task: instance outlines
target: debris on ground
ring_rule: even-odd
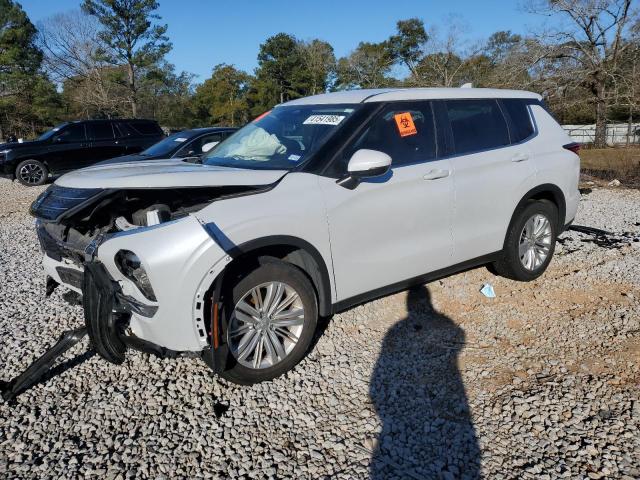
[[[480,291],[485,297],[490,298],[495,298],[496,296],[494,289],[492,285],[488,283],[485,283],[481,289],[480,290]]]

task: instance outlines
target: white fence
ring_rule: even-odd
[[[629,144],[640,144],[640,123],[632,124],[631,135],[628,135],[628,124],[624,123],[617,124],[607,124],[607,144],[612,145],[627,145],[627,138]],[[571,136],[573,140],[579,143],[590,143],[594,142],[595,134],[595,124],[590,125],[562,125],[566,132]]]

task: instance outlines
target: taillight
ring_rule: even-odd
[[[564,148],[576,154],[577,155],[579,154],[580,146],[580,144],[575,142],[573,142],[562,146]]]

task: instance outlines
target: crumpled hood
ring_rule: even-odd
[[[195,187],[218,186],[253,186],[268,185],[277,181],[286,174],[287,170],[256,170],[211,166],[190,163],[180,160],[171,159],[167,160],[140,161],[107,165],[97,165],[68,173],[56,180],[55,184],[63,187],[76,188],[94,188],[109,189]]]

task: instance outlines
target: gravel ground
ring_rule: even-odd
[[[277,478],[493,478],[640,478],[640,243],[631,239],[640,235],[640,190],[594,188],[582,201],[577,223],[633,234],[608,248],[573,230],[564,234],[548,272],[528,285],[499,278],[481,268],[360,306],[334,317],[307,358],[288,376],[248,388],[236,386],[212,377],[204,363],[196,359],[162,360],[132,351],[122,366],[110,365],[96,356],[84,355],[86,343],[72,349],[57,376],[19,396],[16,405],[0,404],[0,478],[130,478],[134,477]],[[0,377],[6,380],[18,373],[65,330],[82,325],[82,309],[66,304],[59,291],[46,300],[37,239],[26,208],[41,189],[26,189],[5,180],[0,181]],[[478,292],[485,281],[493,285],[498,298],[488,300]]]

